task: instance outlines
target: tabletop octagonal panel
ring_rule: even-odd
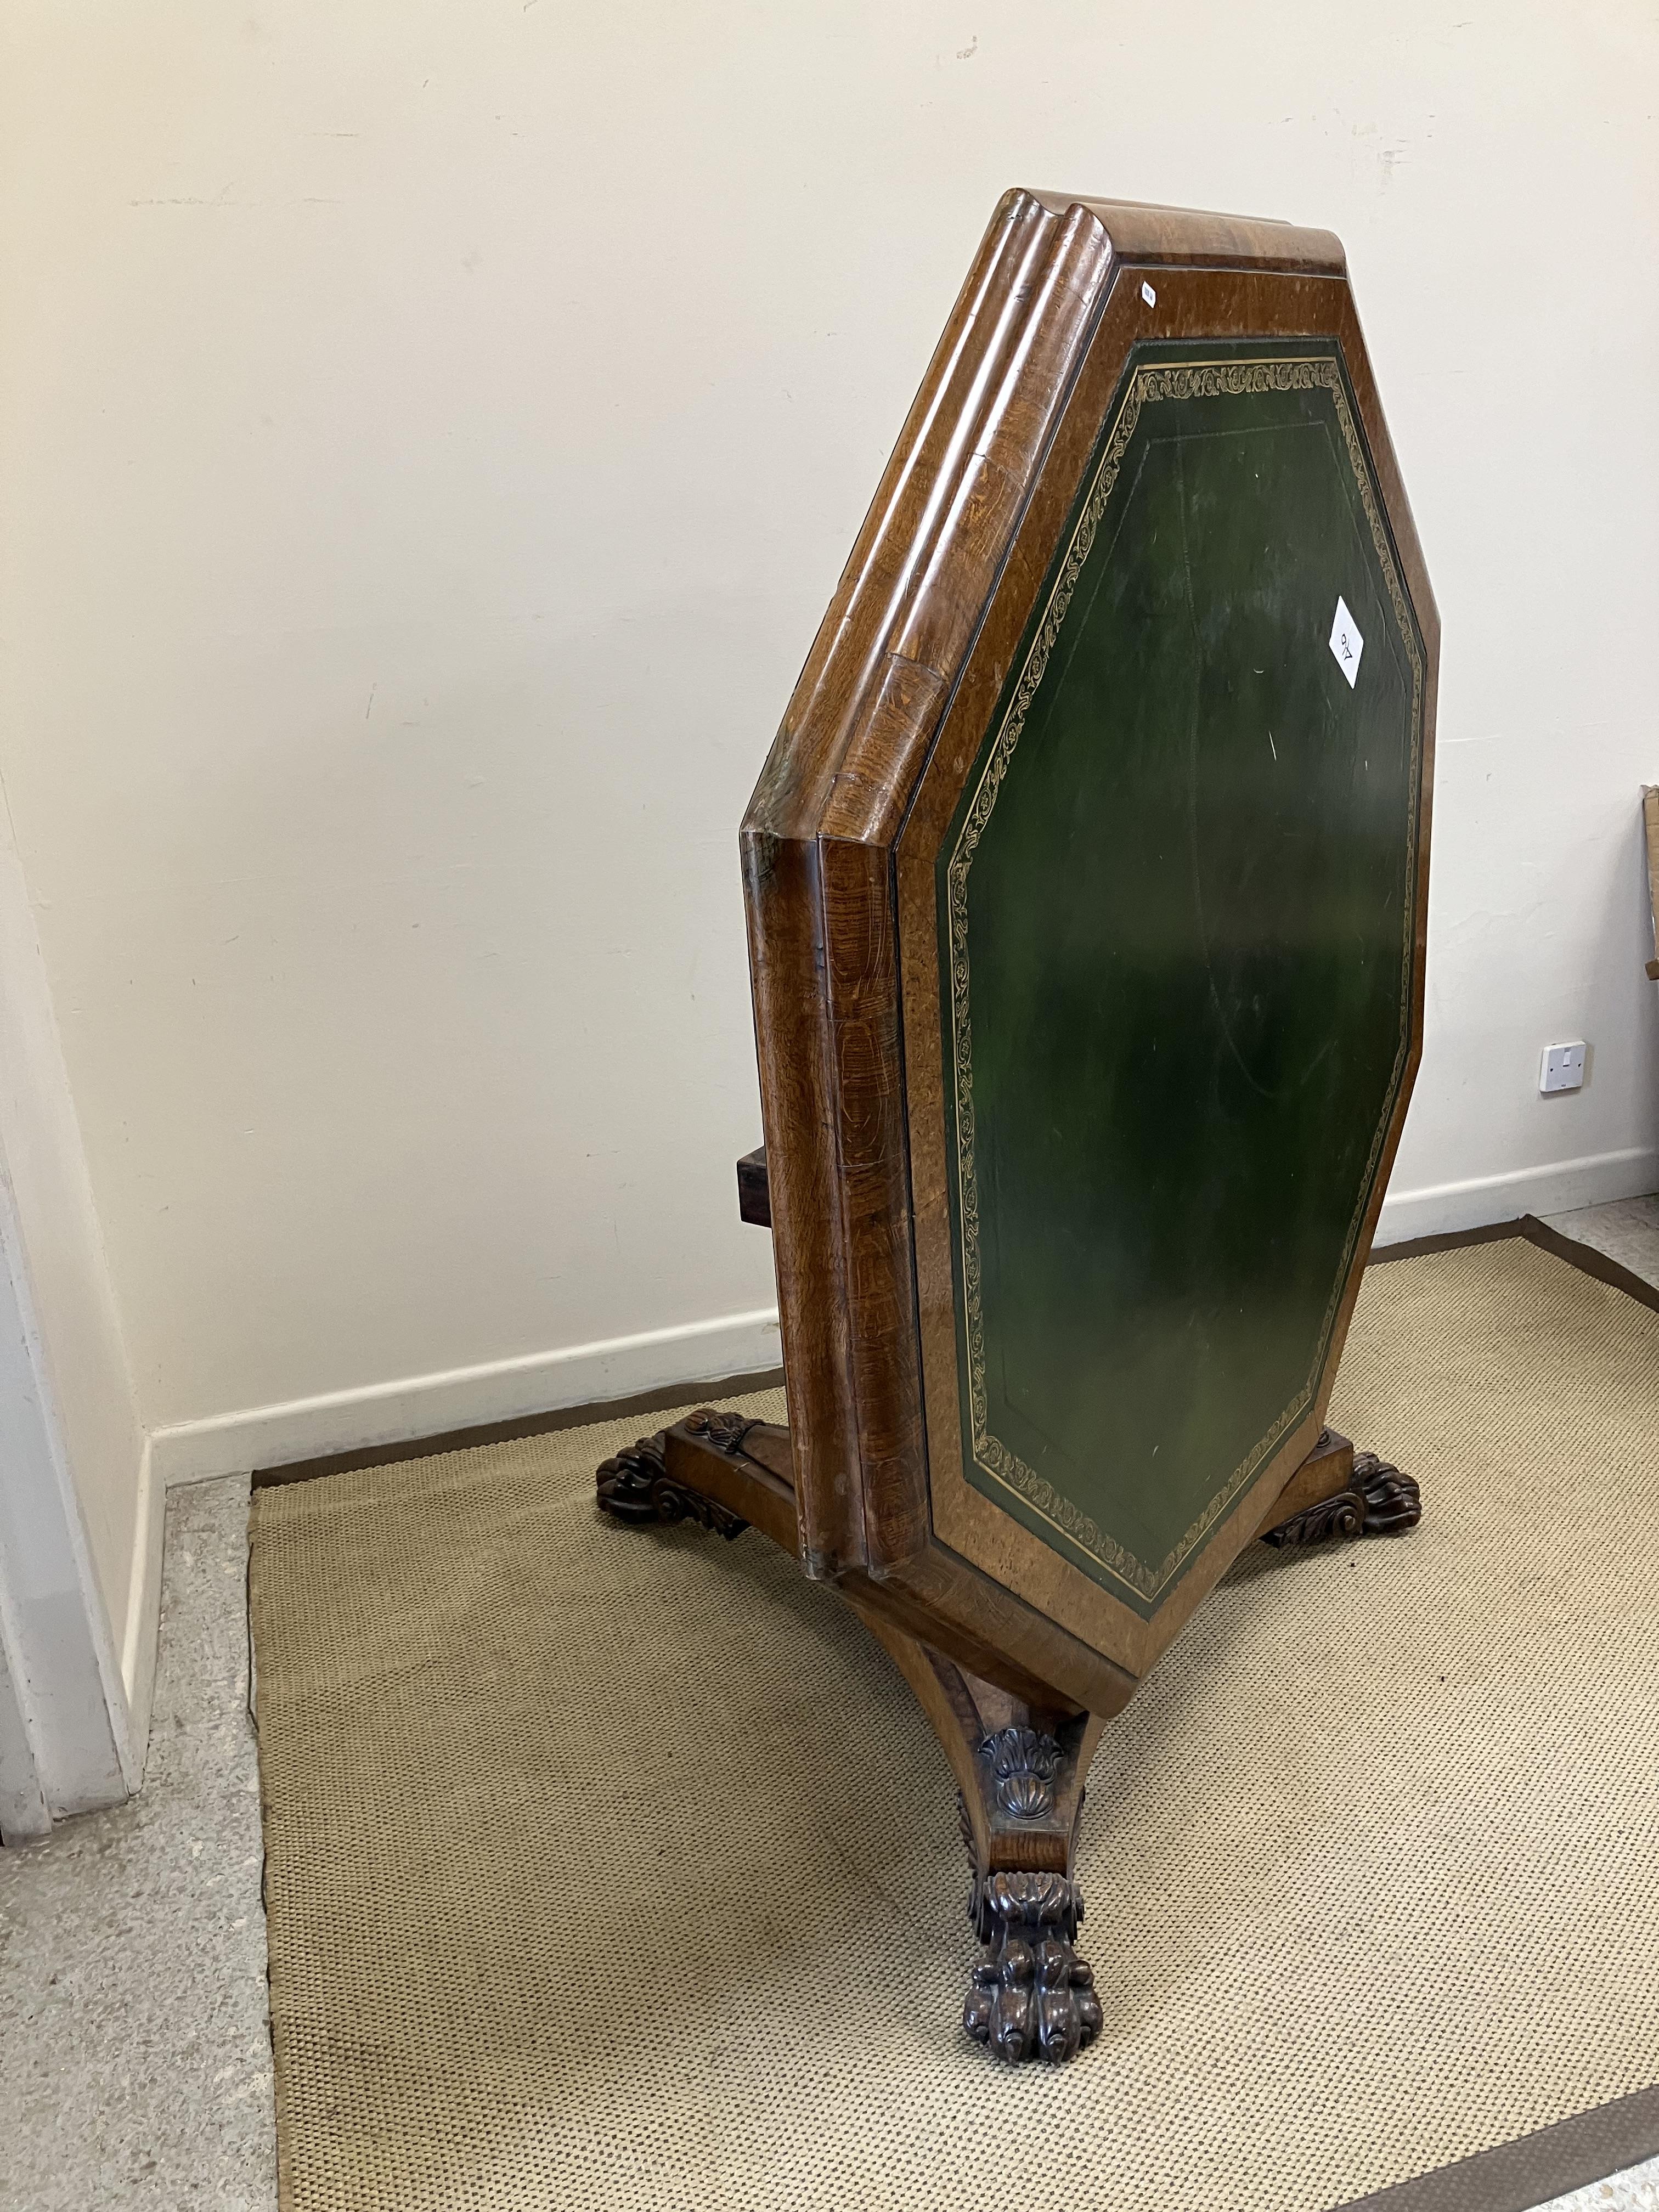
[[[1336,349],[1205,342],[1136,349],[1036,616],[936,863],[962,1425],[967,1478],[1101,1583],[1147,1613],[1212,1536],[1229,1506],[1311,1403],[1407,1060],[1410,1026],[1423,653]]]

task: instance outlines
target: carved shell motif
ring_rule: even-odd
[[[732,1455],[738,1453],[749,1431],[758,1425],[756,1420],[733,1412],[702,1408],[692,1413],[684,1422],[684,1428],[690,1433],[702,1437],[716,1449]]]
[[[1062,1750],[1054,1737],[1029,1727],[1009,1727],[986,1736],[978,1747],[981,1756],[991,1761],[999,1803],[1006,1814],[1018,1820],[1036,1820],[1052,1813],[1054,1800],[1054,1778],[1063,1760]]]

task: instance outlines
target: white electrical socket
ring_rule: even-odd
[[[1544,1049],[1540,1071],[1540,1091],[1546,1094],[1578,1090],[1583,1084],[1586,1044],[1581,1040],[1550,1045]]]

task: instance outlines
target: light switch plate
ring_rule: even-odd
[[[1540,1091],[1545,1094],[1577,1090],[1583,1083],[1586,1047],[1583,1040],[1553,1044],[1545,1048],[1540,1071]]]

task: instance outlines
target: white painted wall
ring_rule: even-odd
[[[1445,621],[1428,1052],[1389,1209],[1397,1234],[1659,1183],[1659,996],[1643,981],[1637,788],[1659,773],[1650,645],[1659,574],[1656,453],[1659,30],[1648,0],[1410,0],[1133,9],[1089,0],[738,6],[734,0],[278,0],[230,9],[201,0],[17,0],[1,52],[0,595],[7,642],[0,745],[144,1419],[175,1474],[447,1425],[773,1358],[768,1240],[736,1222],[731,1161],[758,1135],[734,832],[748,789],[938,329],[1000,191],[1015,180],[1294,217],[1341,232]],[[1583,1034],[1595,1054],[1581,1097],[1536,1097],[1539,1048]]]

